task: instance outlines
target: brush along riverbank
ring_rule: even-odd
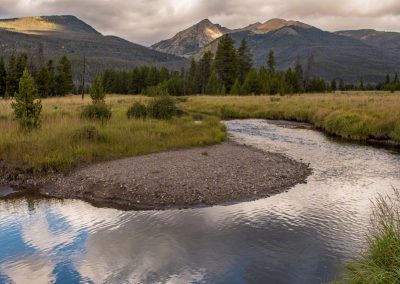
[[[216,115],[225,120],[253,118],[307,122],[328,134],[355,141],[365,141],[400,146],[400,93],[391,94],[386,92],[349,92],[347,93],[323,94],[306,94],[287,96],[193,96],[188,98],[184,105],[186,110],[193,113],[212,115]]]

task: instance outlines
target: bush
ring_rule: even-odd
[[[93,103],[95,104],[88,105],[84,107],[81,113],[81,118],[90,119],[95,119],[103,121],[106,121],[110,119],[112,115],[111,110],[111,108],[104,103]]]
[[[145,93],[146,96],[156,97],[161,96],[169,96],[168,85],[167,81],[163,83],[161,83],[156,86],[151,86],[146,88]]]
[[[146,106],[143,104],[139,102],[136,102],[128,109],[127,114],[128,118],[133,119],[146,118],[147,114],[148,111]]]
[[[162,96],[156,98],[149,104],[148,109],[148,115],[152,117],[152,118],[161,119],[170,119],[174,116],[177,115],[178,110],[177,109],[175,101],[172,97],[168,96]]]

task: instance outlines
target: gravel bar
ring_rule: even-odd
[[[65,176],[57,176],[53,178],[40,188],[41,193],[47,196],[61,198],[80,199],[91,203],[96,206],[117,208],[127,210],[142,210],[199,207],[220,204],[228,204],[265,198],[285,191],[299,183],[305,183],[312,170],[307,165],[293,160],[281,154],[267,152],[230,142],[226,142],[220,145],[171,151],[100,163],[77,169]]]

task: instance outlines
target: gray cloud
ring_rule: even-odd
[[[82,19],[103,33],[117,35],[138,43],[149,45],[162,39],[169,38],[179,31],[205,18],[230,28],[238,28],[258,21],[262,22],[277,17],[302,21],[320,28],[331,31],[345,29],[372,28],[389,31],[400,31],[400,0],[339,0],[333,1],[311,0],[289,0],[285,1],[277,0],[223,0],[217,1],[209,0],[73,0],[0,0],[0,18],[40,15],[49,15],[72,14]]]

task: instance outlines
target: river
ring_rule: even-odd
[[[256,201],[208,208],[181,210],[130,212],[94,207],[82,201],[70,200],[54,200],[23,198],[10,201],[0,201],[0,283],[246,283],[323,283],[340,278],[344,263],[361,251],[364,246],[371,210],[371,200],[379,194],[390,193],[392,186],[400,188],[400,155],[393,150],[340,142],[313,130],[261,120],[226,121],[230,137],[235,141],[269,151],[283,153],[292,158],[310,164],[313,170],[307,184],[300,184],[282,194]]]

